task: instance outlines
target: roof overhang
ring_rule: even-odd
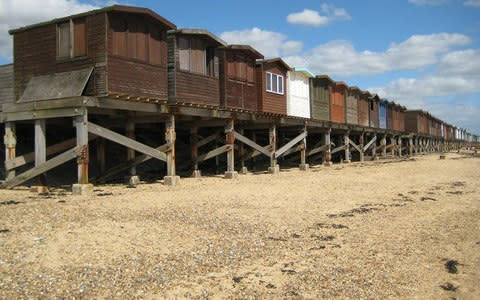
[[[182,28],[181,29],[177,29],[168,31],[168,34],[177,34],[194,35],[198,35],[206,37],[215,42],[220,46],[227,46],[227,43],[214,34],[207,30],[202,29]]]
[[[233,50],[242,51],[248,53],[248,55],[255,57],[255,59],[263,59],[264,57],[265,56],[252,47],[248,45],[230,44],[232,45],[227,45],[222,48]]]

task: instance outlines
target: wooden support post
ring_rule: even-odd
[[[226,141],[226,145],[230,145],[231,147],[230,148],[227,152],[227,169],[225,173],[224,178],[229,179],[233,179],[238,177],[238,173],[235,171],[234,150],[235,152],[234,145],[235,140],[234,125],[234,121],[233,119],[229,119],[226,124],[225,127]]]
[[[309,167],[310,166],[306,163],[306,159],[307,141],[307,126],[304,126],[304,131],[305,135],[301,142],[300,143],[301,147],[302,147],[300,151],[300,162],[299,169],[303,171],[308,171]]]
[[[364,160],[364,134],[363,131],[359,138],[359,150],[360,148],[359,154],[360,158],[360,162],[363,162]]]
[[[408,145],[409,152],[408,150],[409,156],[413,156],[413,138],[410,136],[408,140],[409,146]]]
[[[271,151],[270,161],[270,165],[268,169],[268,172],[272,174],[278,174],[279,172],[279,165],[277,164],[277,160],[275,154],[276,150],[277,138],[276,124],[272,123],[270,126],[269,131],[269,143]]]
[[[195,126],[190,128],[190,139],[191,157],[192,165],[193,163],[192,169],[193,169],[192,173],[192,177],[196,178],[200,178],[201,176],[201,172],[198,167],[198,128],[199,127]]]
[[[83,115],[74,117],[75,126],[76,128],[76,135],[77,145],[80,149],[80,154],[77,159],[77,184],[72,185],[72,193],[75,195],[85,195],[93,192],[93,185],[89,183],[89,158],[88,135],[88,115],[86,111]]]
[[[402,157],[402,138],[400,135],[398,138],[398,156],[401,157]]]
[[[34,129],[35,127],[34,133],[35,163],[35,167],[38,167],[46,162],[46,119],[39,119],[35,120]],[[47,193],[48,191],[46,180],[46,174],[45,173],[38,175],[35,179],[35,185],[31,189],[32,192],[43,193]]]
[[[386,147],[387,141],[386,142],[386,137],[385,133],[382,137],[381,141],[382,151],[382,157],[385,158],[386,158],[387,152]]]
[[[13,162],[16,157],[16,142],[17,144],[16,135],[16,128],[15,123],[11,122],[5,122],[5,133],[4,137],[5,153],[5,171],[6,169],[5,180],[7,181],[15,177],[15,169],[9,169],[7,166],[9,162]]]
[[[331,129],[330,127],[324,135],[325,146],[326,145],[328,145],[325,154],[325,159],[324,166],[331,166],[332,164],[331,142]]]
[[[373,160],[374,160],[378,159],[377,154],[377,148],[376,143],[377,145],[376,138],[376,134],[374,134],[373,138],[375,139],[371,147],[372,159]]]
[[[135,141],[135,116],[134,112],[130,112],[126,122],[126,136],[131,139]],[[136,173],[136,166],[132,166],[129,170],[129,174],[125,179],[126,183],[131,187],[133,187],[137,185],[140,181],[140,180]],[[127,147],[126,149],[127,153],[127,161],[131,161],[135,160],[135,150],[131,148]]]
[[[240,174],[246,175],[248,173],[248,169],[245,164],[245,157],[244,159],[245,151],[245,147],[243,143],[239,143],[238,148],[238,152],[240,159]],[[240,127],[239,132],[242,135],[244,135],[244,129]]]
[[[168,118],[165,123],[165,140],[169,147],[168,151],[166,152],[167,174],[164,178],[164,184],[174,186],[172,185],[177,185],[180,181],[180,177],[176,175],[176,170],[175,147],[176,136],[175,127],[175,115],[170,114]]]
[[[345,158],[343,162],[346,163],[350,163],[351,161],[350,155],[351,157],[350,150],[349,133],[348,131],[347,133],[345,133],[343,137],[343,141],[345,149]]]
[[[106,148],[106,140],[103,138],[98,138],[96,142],[96,149],[98,170],[99,176],[103,175],[105,173],[106,169],[106,154],[105,156]]]
[[[391,150],[391,156],[394,157],[395,155],[395,151],[396,141],[395,136],[392,135],[390,138],[391,144],[392,145]]]

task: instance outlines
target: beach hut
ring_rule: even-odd
[[[387,129],[392,130],[394,129],[394,107],[397,105],[393,102],[389,101],[387,101],[387,108],[386,106],[387,112]]]
[[[219,48],[220,98],[221,106],[225,108],[239,108],[251,111],[257,111],[257,77],[255,73],[256,59],[262,59],[263,55],[248,45],[227,45]]]
[[[316,76],[305,67],[294,67],[288,71],[287,79],[287,115],[306,118],[310,118],[311,116],[310,91],[310,86],[309,82],[311,77],[312,78]]]
[[[273,58],[275,59],[258,60],[256,64],[256,74],[258,83],[257,88],[258,110],[260,112],[283,115],[286,115],[287,111],[287,106],[285,81],[290,67],[280,58]]]
[[[310,78],[310,87],[311,109],[311,118],[317,120],[323,120],[327,121],[330,120],[330,101],[332,90],[332,86],[335,82],[327,75],[317,75],[316,77]]]
[[[358,123],[359,125],[368,127],[369,125],[369,100],[368,98],[372,95],[367,91],[363,91],[359,94],[358,107]]]
[[[398,104],[394,104],[396,105],[393,108],[393,130],[403,132],[405,131],[405,113],[406,109],[405,107]]]
[[[346,120],[348,124],[352,124],[357,125],[359,124],[358,116],[359,112],[359,96],[361,92],[359,88],[355,86],[348,88],[347,92],[346,105],[347,109],[346,110]]]
[[[424,111],[420,110],[407,110],[405,113],[405,128],[407,132],[425,135],[429,135],[429,132],[428,113]]]
[[[369,97],[369,115],[370,127],[375,128],[379,128],[379,117],[378,108],[380,99],[377,94],[375,94]]]
[[[387,129],[387,106],[388,102],[386,100],[382,99],[379,102],[378,110],[379,122],[379,128],[382,129]]]
[[[220,96],[219,73],[218,51],[219,47],[226,46],[226,43],[208,31],[201,29],[177,29],[168,32],[169,62],[169,103],[192,104],[199,104],[208,105],[220,107]]]
[[[343,81],[339,81],[334,83],[332,87],[332,95],[330,103],[330,121],[338,123],[345,123],[346,119],[346,98],[348,86]]]

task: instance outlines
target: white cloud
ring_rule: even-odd
[[[385,52],[357,51],[350,42],[341,40],[333,41],[323,44],[303,53],[285,58],[286,61],[292,65],[302,64],[307,66],[313,71],[317,73],[324,73],[346,77],[356,75],[369,75],[378,74],[394,70],[408,70],[422,68],[434,64],[438,61],[440,55],[445,53],[454,47],[467,45],[471,43],[471,39],[467,36],[460,34],[438,33],[429,35],[413,35],[409,39],[397,44],[393,42]]]
[[[269,58],[294,54],[302,49],[303,44],[299,41],[288,40],[286,36],[283,34],[276,32],[264,30],[255,27],[251,29],[239,30],[220,33],[220,38],[231,44],[245,44],[250,45]]]
[[[8,30],[15,28],[49,20],[55,18],[74,14],[98,8],[97,6],[89,4],[83,3],[77,0],[48,0],[40,1],[18,0],[0,0],[0,57],[8,59],[12,59],[12,37],[8,34]],[[99,4],[109,2],[99,2]]]
[[[480,0],[468,0],[463,3],[466,7],[467,6],[473,7],[480,8]]]
[[[336,8],[335,6],[327,4],[322,4],[321,9],[322,15],[317,11],[309,9],[304,9],[303,11],[299,12],[292,13],[287,16],[287,21],[292,24],[295,24],[309,26],[314,26],[316,27],[326,25],[334,21],[339,20],[349,20],[352,18],[344,8]]]
[[[431,6],[441,5],[450,2],[450,0],[409,0],[409,3],[411,3],[415,5],[421,6],[426,5],[433,5]]]

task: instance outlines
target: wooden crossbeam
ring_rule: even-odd
[[[166,161],[166,155],[165,153],[146,145],[124,136],[105,128],[95,124],[89,121],[88,126],[88,131],[93,134],[97,135],[129,148],[133,149],[139,152],[160,160],[162,161]]]
[[[282,154],[301,141],[307,136],[307,132],[305,131],[303,132],[283,146],[274,153],[275,157],[275,158],[279,158]]]
[[[76,157],[80,154],[82,147],[75,147],[60,154],[54,157],[38,166],[31,169],[9,180],[4,182],[0,187],[1,188],[12,188],[18,185],[23,183],[28,180],[33,178],[72,159]]]
[[[349,139],[349,142],[352,147],[353,145],[353,149],[354,148],[359,152],[361,152],[361,150],[359,146],[355,144],[352,140]]]
[[[217,132],[213,134],[204,138],[197,143],[197,147],[200,147],[205,145],[211,142],[216,140],[219,136],[220,132]]]
[[[208,152],[198,156],[197,161],[199,162],[207,160],[217,156],[231,150],[232,146],[229,144],[228,144],[217,148]]]
[[[34,161],[35,159],[35,152],[31,152],[20,156],[17,156],[14,160],[5,162],[5,168],[8,170],[14,169]],[[76,145],[76,138],[72,138],[50,146],[46,148],[46,155],[48,156],[65,150]],[[88,136],[90,141],[97,138],[95,135]]]
[[[144,154],[141,154],[133,159],[122,163],[108,170],[103,174],[102,174],[97,178],[92,179],[93,182],[100,182],[104,181],[121,172],[127,170],[132,167],[136,166],[149,160],[153,158],[152,157]],[[171,145],[167,143],[163,145],[156,148],[156,150],[163,152],[169,151],[171,149]]]
[[[285,157],[286,156],[299,151],[303,150],[304,147],[303,144],[301,144],[291,148],[282,154],[281,156]]]
[[[377,140],[377,136],[375,136],[371,139],[373,140],[371,140],[365,145],[363,150],[364,152],[369,149],[372,144]]]
[[[310,151],[307,152],[307,156],[311,156],[318,153],[326,151],[328,149],[329,145],[327,144],[328,145],[323,145],[310,150]]]
[[[342,145],[338,147],[332,150],[331,149],[331,154],[333,154],[337,152],[341,151],[345,149],[345,145]]]
[[[235,131],[234,132],[235,139],[249,146],[263,154],[269,157],[271,156],[271,152],[266,149],[266,148],[259,145],[255,142],[246,137]]]

